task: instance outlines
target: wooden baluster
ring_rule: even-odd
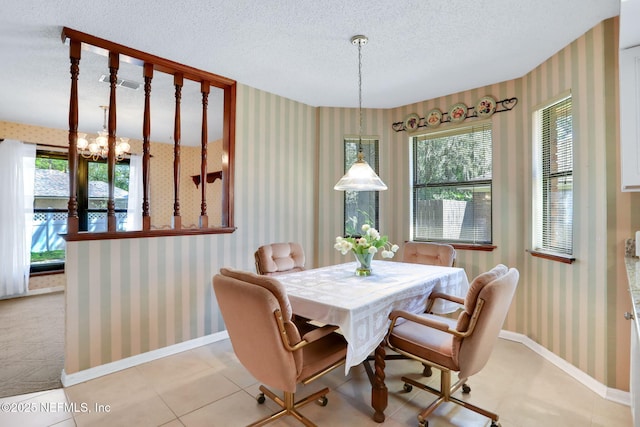
[[[179,196],[180,172],[180,149],[181,135],[180,130],[181,126],[180,115],[181,92],[183,84],[183,75],[179,73],[174,74],[175,98],[175,109],[174,132],[174,201],[173,226],[174,229],[181,229],[181,222]]]
[[[78,86],[79,64],[81,57],[81,42],[71,40],[70,45],[70,64],[71,84],[69,110],[69,133],[68,137],[69,145],[68,155],[69,177],[69,197],[68,206],[67,229],[67,234],[77,234],[79,230],[77,187],[78,154],[77,149],[78,109]]]
[[[208,220],[207,211],[206,194],[207,172],[207,155],[208,133],[207,111],[208,103],[208,97],[210,90],[209,82],[201,81],[202,105],[202,126],[201,143],[202,147],[201,152],[201,181],[202,185],[201,190],[201,205],[200,228],[208,228]]]
[[[145,97],[143,125],[143,157],[142,162],[143,190],[142,219],[142,228],[146,231],[151,229],[150,205],[149,201],[150,187],[149,177],[150,171],[150,128],[151,118],[150,105],[151,83],[153,76],[154,68],[152,63],[145,63],[143,68]]]
[[[108,129],[108,147],[107,164],[108,186],[107,217],[107,228],[108,232],[117,232],[117,220],[115,212],[115,174],[116,152],[115,154],[116,145],[115,141],[116,137],[116,99],[117,77],[117,72],[119,68],[119,53],[109,52],[109,59],[110,81],[110,89]]]

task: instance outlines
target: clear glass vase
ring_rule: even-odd
[[[355,257],[357,265],[356,267],[355,274],[358,276],[367,276],[371,275],[371,267],[372,261],[374,254],[368,253],[362,254],[353,252]]]

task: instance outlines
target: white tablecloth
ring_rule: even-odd
[[[348,343],[347,358],[344,372],[364,361],[381,342],[389,327],[388,315],[393,310],[400,309],[418,313],[424,311],[427,297],[434,291],[464,297],[469,287],[468,279],[463,269],[386,261],[374,260],[372,266],[373,275],[365,277],[355,276],[356,263],[354,262],[280,275],[276,277],[286,288],[294,313],[327,324],[338,324]],[[455,311],[459,305],[442,301],[434,307],[434,312],[443,313]]]

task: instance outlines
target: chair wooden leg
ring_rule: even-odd
[[[422,375],[426,377],[431,377],[432,375],[432,367],[427,364],[423,364],[423,370]]]

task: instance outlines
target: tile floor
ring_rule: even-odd
[[[0,399],[0,426],[58,426],[153,426],[176,427],[220,426],[224,427],[243,426],[273,412],[277,408],[267,399],[266,405],[257,405],[258,384],[236,359],[229,341],[224,340],[63,389]],[[611,427],[632,425],[630,408],[602,398],[521,344],[500,339],[486,368],[468,381],[472,389],[468,399],[478,405],[497,412],[503,427],[556,426],[594,426]],[[326,385],[331,388],[328,407],[310,404],[300,411],[320,426],[378,426],[371,418],[370,386],[364,369],[360,365],[345,376],[341,368],[299,390],[300,395]],[[431,394],[414,389],[411,393],[402,392],[401,375],[413,372],[412,376],[420,377],[421,365],[410,361],[388,361],[386,370],[389,399],[384,426],[417,426],[416,412],[432,400]],[[488,419],[452,404],[441,406],[429,420],[429,427],[464,427],[489,426]],[[270,425],[276,427],[301,425],[291,417],[286,417]],[[436,385],[439,377],[434,369],[434,376],[430,381]],[[9,412],[19,408],[21,413]]]

